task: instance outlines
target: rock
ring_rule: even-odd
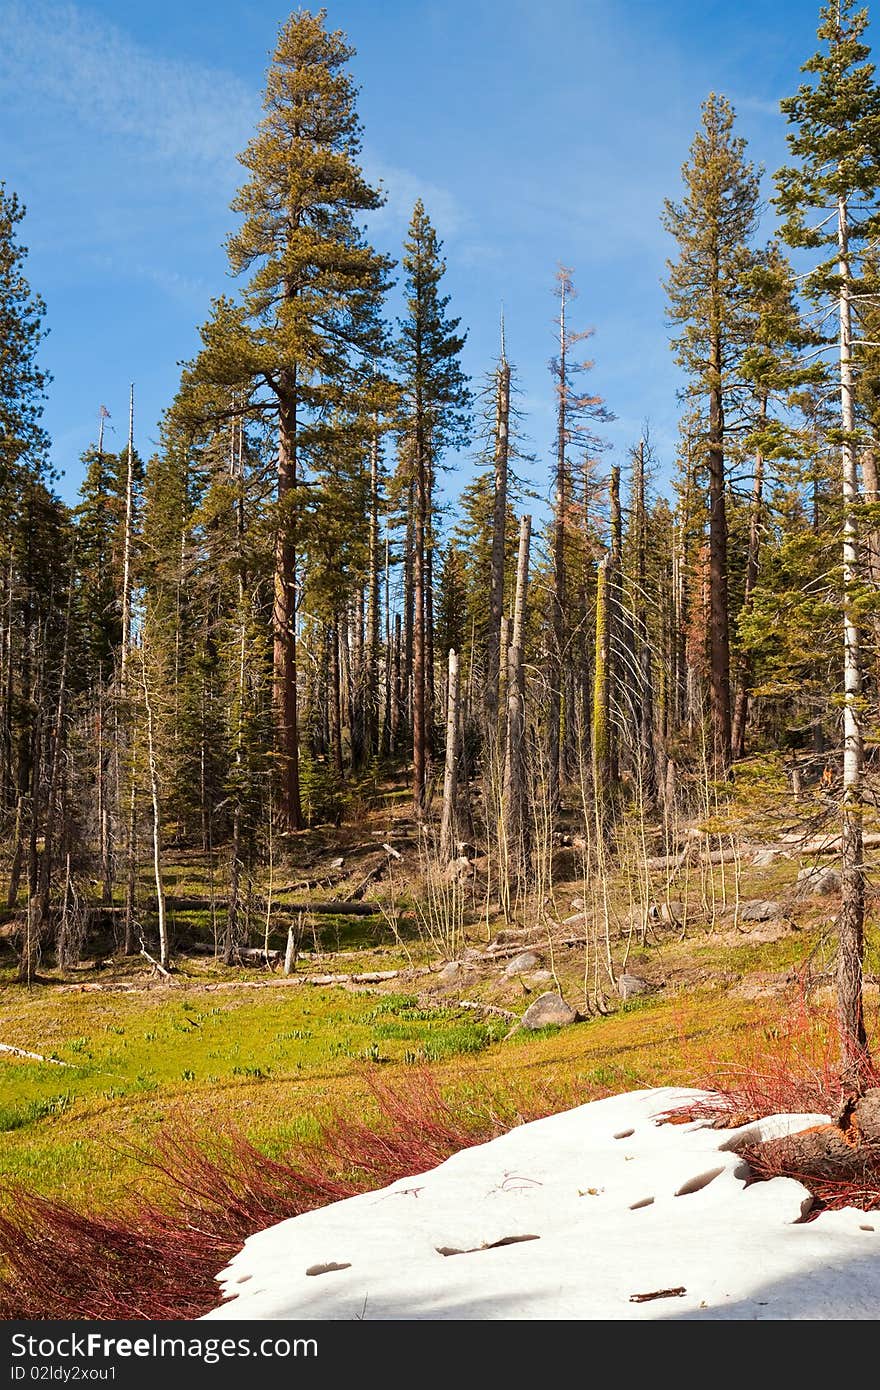
[[[525,978],[526,982],[530,985],[535,985],[550,982],[554,978],[552,972],[546,969],[539,969],[529,973]]]
[[[456,983],[465,978],[471,977],[473,973],[473,967],[460,960],[451,960],[438,973],[437,979],[444,983]]]
[[[778,901],[762,900],[756,900],[742,905],[739,914],[739,919],[746,922],[751,921],[763,922],[783,916],[784,912],[782,905]]]
[[[463,951],[461,958],[461,962],[469,964],[476,964],[482,961],[483,957],[482,952],[476,948],[470,947]]]
[[[776,849],[766,848],[761,848],[754,853],[751,859],[751,863],[753,867],[767,867],[774,863],[776,860],[784,855],[784,851]]]
[[[797,877],[798,891],[803,894],[816,895],[828,895],[840,891],[841,885],[841,877],[838,871],[829,866],[812,866],[799,870]]]
[[[617,988],[621,998],[626,1000],[651,991],[652,987],[647,981],[640,977],[625,973],[617,978]]]
[[[532,1003],[522,1016],[521,1027],[531,1031],[550,1026],[566,1026],[577,1021],[578,1017],[577,1011],[567,1004],[557,992],[546,992]]]
[[[509,961],[504,970],[504,976],[509,978],[526,972],[536,967],[540,967],[543,963],[541,957],[532,951],[524,951],[515,956]]]
[[[503,928],[497,932],[492,941],[492,946],[514,944],[523,940],[528,934],[525,929],[519,928]]]

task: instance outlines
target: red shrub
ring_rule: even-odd
[[[136,1155],[143,1165],[161,1173],[166,1193],[163,1203],[140,1200],[112,1215],[93,1216],[18,1188],[8,1194],[0,1220],[0,1258],[5,1276],[0,1288],[0,1319],[195,1319],[219,1303],[215,1277],[250,1234],[299,1213],[433,1167],[458,1150],[493,1137],[507,1127],[493,1111],[490,1098],[468,1122],[452,1111],[428,1072],[411,1077],[403,1087],[374,1086],[380,1114],[375,1126],[338,1113],[317,1143],[302,1144],[283,1160],[270,1159],[239,1134],[209,1141],[187,1132],[168,1134],[157,1155]]]

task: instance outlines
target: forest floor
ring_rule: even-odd
[[[285,978],[277,960],[226,967],[212,953],[222,905],[221,869],[202,855],[169,850],[165,870],[175,969],[166,981],[142,957],[122,958],[108,948],[64,972],[47,962],[29,988],[16,983],[12,950],[0,955],[0,1043],[41,1055],[45,1062],[4,1054],[0,1060],[0,1179],[97,1210],[161,1187],[161,1175],[149,1164],[162,1134],[240,1130],[272,1157],[297,1140],[315,1137],[333,1112],[368,1113],[375,1102],[372,1085],[427,1067],[459,1108],[488,1103],[507,1116],[560,1109],[615,1092],[662,1085],[711,1086],[756,1062],[771,1048],[799,1054],[802,1066],[818,1065],[834,1044],[832,969],[837,892],[814,892],[797,874],[835,865],[820,839],[836,827],[819,792],[788,797],[780,768],[761,763],[743,774],[725,811],[676,828],[676,841],[692,838],[696,851],[676,866],[662,865],[635,818],[631,829],[647,852],[588,884],[578,872],[577,818],[557,832],[542,907],[502,914],[488,861],[466,852],[456,868],[436,874],[397,787],[354,825],[318,827],[279,846],[274,874],[258,884],[250,940],[283,951],[289,925],[303,933],[294,974]],[[581,1015],[573,1026],[530,1031],[516,1026],[525,1009],[544,992],[559,992]],[[876,1040],[880,1011],[880,912],[872,895],[867,929],[866,1002],[869,1033]],[[301,912],[329,901],[361,905],[365,914]],[[698,863],[719,846],[725,863]],[[537,958],[511,967],[524,950]]]

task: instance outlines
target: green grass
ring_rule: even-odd
[[[57,1190],[59,1181],[79,1186],[91,1163],[102,1181],[128,1167],[115,1148],[134,1141],[141,1122],[146,1137],[164,1124],[171,1112],[180,1109],[207,1115],[239,1110],[235,1093],[248,1093],[246,1127],[275,1129],[274,1098],[261,1102],[259,1090],[319,1082],[315,1095],[332,1094],[350,1072],[363,1067],[431,1061],[479,1053],[497,1041],[503,1030],[456,1009],[419,1010],[410,996],[390,996],[377,1007],[375,997],[334,988],[281,987],[259,992],[241,989],[213,993],[194,985],[184,991],[140,994],[64,992],[46,985],[26,990],[10,985],[0,991],[5,1041],[65,1062],[65,1067],[22,1060],[0,1061],[0,1131],[6,1131],[0,1162],[0,1177],[23,1179],[42,1190]]]

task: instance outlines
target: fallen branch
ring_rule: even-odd
[[[500,1007],[475,1001],[459,1000],[456,1006],[464,1009],[501,1017],[510,1022],[519,1021],[519,1016],[512,1012]]]
[[[7,1053],[23,1059],[32,1060],[43,1063],[48,1063],[65,1067],[72,1067],[72,1064],[66,1062],[54,1057],[49,1057],[22,1049],[11,1045],[0,1043],[0,1052]]]
[[[162,977],[173,981],[172,973],[166,968],[143,948],[140,953],[154,968]]]

